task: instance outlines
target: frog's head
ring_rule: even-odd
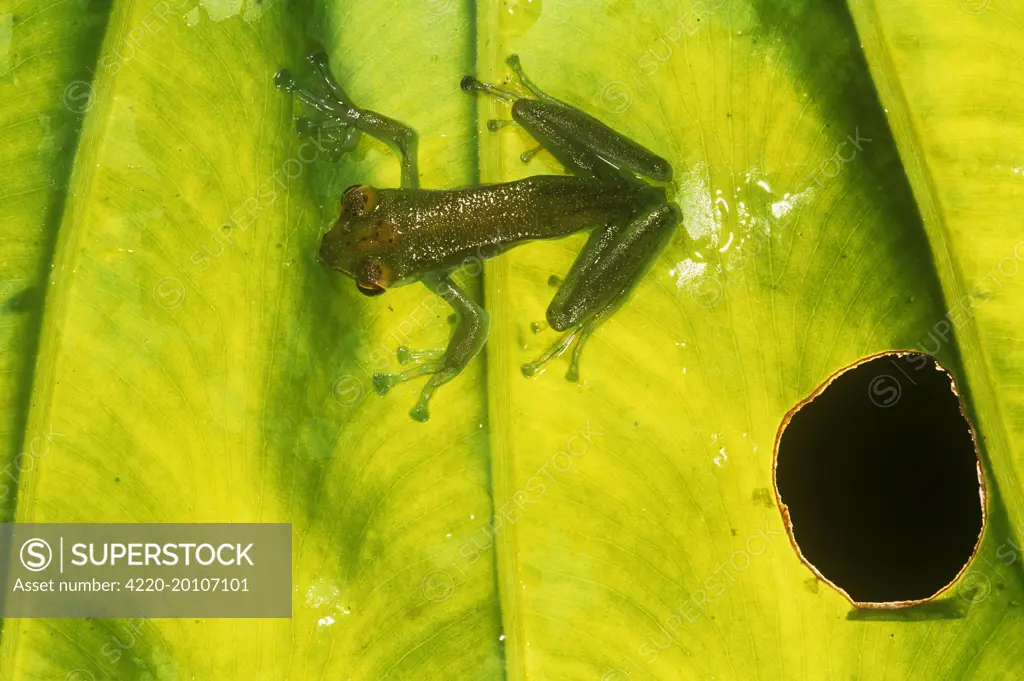
[[[375,215],[378,197],[376,189],[365,185],[356,185],[346,190],[341,201],[341,214],[336,224],[323,236],[317,259],[329,268],[339,271],[355,279],[359,292],[369,296],[380,295],[394,283],[393,269],[387,263],[387,247],[394,239],[393,230]]]

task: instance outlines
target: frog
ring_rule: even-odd
[[[540,174],[513,181],[439,189],[421,189],[417,158],[417,132],[396,120],[355,104],[333,76],[326,53],[320,50],[309,57],[316,85],[300,83],[287,68],[274,75],[274,85],[319,113],[319,117],[298,116],[294,123],[299,136],[317,135],[333,160],[354,149],[364,133],[390,146],[402,168],[399,188],[352,185],[341,194],[339,219],[322,235],[316,259],[324,266],[354,280],[358,291],[367,296],[379,296],[391,288],[420,282],[453,309],[453,327],[446,348],[416,350],[403,346],[396,350],[398,364],[412,366],[400,372],[372,374],[373,389],[382,396],[399,383],[428,376],[410,415],[415,421],[428,421],[430,401],[437,390],[460,374],[485,345],[490,326],[489,313],[458,285],[452,276],[464,263],[493,258],[517,246],[591,230],[580,252],[559,283],[545,314],[547,326],[563,335],[541,355],[520,367],[525,377],[537,376],[550,361],[572,349],[566,379],[579,382],[582,348],[603,322],[625,303],[683,217],[680,209],[671,199],[673,167],[666,159],[580,109],[545,93],[526,74],[517,54],[505,60],[519,86],[510,90],[511,76],[500,87],[467,74],[460,82],[461,91],[492,97],[510,108],[510,118],[487,121],[490,132],[518,125],[536,140],[539,146],[520,155],[524,164],[544,149],[565,167],[567,174]]]

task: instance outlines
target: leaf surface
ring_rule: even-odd
[[[2,299],[6,462],[41,433],[59,433],[51,451],[20,477],[13,513],[19,521],[291,521],[294,533],[294,617],[290,620],[11,621],[3,627],[0,654],[4,678],[177,679],[635,679],[1008,678],[1020,656],[1020,569],[1005,560],[1022,520],[1017,456],[1019,280],[1010,278],[935,350],[967,395],[989,481],[989,527],[975,566],[989,592],[952,590],[930,606],[902,612],[859,612],[800,563],[787,538],[771,489],[773,439],[784,414],[838,369],[872,353],[934,344],[933,329],[982,275],[1013,251],[1022,177],[1016,176],[1020,13],[1000,5],[978,15],[911,2],[841,6],[824,0],[675,2],[463,3],[435,0],[384,8],[378,3],[124,3],[99,11],[27,0],[12,13],[44,17],[0,33],[0,87],[20,98],[0,115],[3,239],[19,245],[24,263],[3,253],[3,277],[40,294]],[[318,40],[327,48],[338,79],[359,105],[394,117],[418,130],[423,185],[441,188],[562,171],[546,152],[524,167],[518,156],[534,144],[519,128],[488,133],[485,120],[509,117],[506,106],[458,90],[466,72],[497,83],[511,78],[503,59],[514,51],[537,84],[671,160],[684,223],[626,305],[595,334],[583,355],[581,384],[563,381],[564,361],[528,381],[518,368],[554,342],[553,331],[531,332],[585,237],[529,244],[459,276],[492,314],[486,353],[436,395],[427,425],[408,419],[419,382],[375,396],[369,374],[393,365],[396,346],[438,347],[450,332],[447,307],[418,285],[370,299],[315,262],[318,235],[335,219],[341,190],[356,182],[396,187],[399,169],[389,149],[370,139],[336,165],[292,132],[298,105],[271,88],[272,75],[284,65],[298,72]],[[79,54],[48,53],[43,30],[90,38],[76,12],[103,18],[83,126],[49,154],[35,152],[43,133],[17,133],[40,116],[64,117],[55,97],[78,77]]]

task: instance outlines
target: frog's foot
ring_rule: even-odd
[[[360,138],[360,131],[355,127],[334,119],[317,120],[308,117],[300,116],[295,121],[296,133],[301,137],[315,139],[317,146],[326,152],[328,160],[337,161],[342,155],[351,151],[356,147]]]
[[[412,359],[435,357],[440,359],[424,362],[408,370],[398,373],[378,373],[373,375],[372,382],[377,393],[383,395],[400,383],[426,375],[430,375],[415,405],[409,413],[414,420],[425,423],[429,418],[428,404],[436,389],[449,381],[461,371],[461,367],[453,367],[443,360],[444,351],[413,351],[406,348],[400,348],[400,363],[404,357],[406,363]]]
[[[291,93],[311,107],[324,114],[341,122],[345,122],[345,115],[352,108],[347,101],[339,99],[331,93],[326,95],[320,94],[298,83],[289,69],[281,69],[274,75],[274,84],[277,89]]]
[[[527,164],[540,152],[544,150],[543,144],[536,147],[528,150],[524,152],[520,155],[520,159],[522,163]]]
[[[519,57],[516,54],[512,54],[506,59],[506,63],[517,77],[524,87],[539,99],[547,102],[554,103],[563,104],[562,102],[540,90],[526,75],[522,67]]]
[[[543,368],[545,364],[562,354],[569,349],[580,332],[582,327],[577,327],[565,333],[554,345],[553,345],[537,359],[532,362],[526,363],[521,366],[521,370],[524,376],[528,378],[539,374]]]
[[[412,349],[405,346],[399,346],[396,353],[399,364],[405,365],[411,361],[436,361],[442,359],[445,353],[444,349],[418,350]]]
[[[575,382],[579,382],[579,365],[583,347],[596,329],[597,325],[589,322],[583,326],[578,339],[575,344],[571,358],[570,365],[565,377],[568,381]]]
[[[282,69],[274,77],[275,86],[279,89],[292,93],[307,105],[325,115],[327,119],[322,121],[306,119],[297,124],[300,132],[317,133],[322,140],[325,136],[332,149],[327,153],[336,157],[355,146],[360,132],[368,134],[388,144],[400,158],[402,166],[402,187],[407,188],[417,188],[419,183],[416,159],[417,137],[412,129],[394,120],[370,110],[357,107],[331,75],[326,54],[318,51],[309,58],[319,80],[321,93],[300,85],[288,69]]]
[[[436,373],[443,368],[443,362],[425,362],[401,373],[377,373],[373,375],[372,381],[375,391],[380,395],[384,395],[393,387],[403,382],[417,378],[424,375]]]
[[[518,126],[519,124],[517,121],[509,119],[490,119],[487,123],[487,127],[490,132],[496,132],[503,128],[510,126]]]
[[[274,81],[276,87],[281,90],[292,93],[308,105],[327,117],[322,119],[300,117],[296,119],[296,132],[301,137],[311,137],[316,139],[320,148],[326,151],[329,159],[334,160],[355,147],[359,140],[359,131],[350,120],[354,108],[347,96],[330,74],[325,53],[320,52],[311,56],[310,60],[319,77],[320,83],[325,93],[321,94],[299,84],[288,69],[282,69],[275,74]]]
[[[578,383],[580,374],[579,368],[583,347],[609,313],[606,309],[605,310],[566,332],[551,348],[535,361],[522,365],[522,372],[527,377],[536,376],[547,362],[563,354],[572,346],[572,352],[569,367],[565,375],[566,380]],[[536,323],[531,326],[535,333],[542,329],[540,324]]]
[[[507,102],[512,103],[521,98],[514,93],[485,82],[480,81],[473,76],[467,75],[460,81],[460,86],[463,91],[470,92],[481,92],[490,95]]]

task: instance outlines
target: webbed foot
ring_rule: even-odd
[[[325,151],[329,160],[337,160],[342,155],[354,149],[359,140],[359,131],[349,119],[354,108],[346,95],[330,73],[326,53],[318,52],[310,56],[309,60],[318,76],[323,94],[300,84],[286,67],[280,70],[274,75],[274,84],[277,89],[293,94],[309,106],[324,115],[325,118],[298,117],[295,122],[296,133],[301,137],[315,138],[320,148]]]

